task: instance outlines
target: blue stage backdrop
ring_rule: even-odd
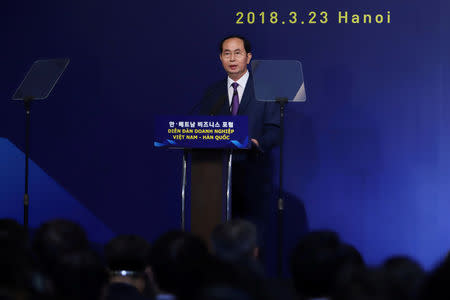
[[[30,222],[36,226],[47,217],[60,215],[74,219],[85,225],[92,238],[98,239],[99,225],[104,238],[114,234],[134,232],[152,240],[166,230],[179,227],[180,152],[154,149],[152,137],[154,116],[186,113],[198,102],[207,85],[225,76],[219,62],[217,44],[223,36],[234,33],[244,34],[253,42],[255,59],[299,59],[303,64],[308,102],[288,105],[286,134],[285,169],[287,200],[285,230],[286,253],[305,230],[324,228],[336,230],[342,238],[359,248],[369,263],[378,263],[393,254],[409,254],[430,268],[450,249],[450,187],[450,108],[449,104],[450,88],[450,22],[446,14],[450,8],[450,3],[444,0],[380,1],[270,1],[128,1],[39,1],[7,0],[1,7],[0,129],[2,164],[2,179],[0,183],[1,215],[22,219],[20,208],[8,209],[21,205],[23,162],[17,157],[24,148],[24,111],[21,104],[9,100],[33,61],[40,58],[67,57],[72,61],[48,100],[32,104],[31,157],[37,169],[30,182],[49,176],[48,184],[32,185]],[[52,213],[35,210],[42,205],[42,200]],[[80,207],[71,214],[68,208],[75,203]],[[61,192],[48,193],[50,188]]]

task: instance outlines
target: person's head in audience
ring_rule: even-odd
[[[425,280],[422,286],[418,299],[423,300],[435,300],[450,299],[450,256],[447,256],[444,260],[439,263],[429,274]]]
[[[20,294],[24,292],[27,288],[29,283],[31,271],[31,255],[29,247],[27,234],[22,225],[11,219],[0,219],[0,264],[2,267],[0,275],[0,298],[4,299],[15,299]]]
[[[180,296],[192,290],[203,281],[205,273],[204,270],[210,259],[209,253],[205,242],[199,238],[189,233],[180,231],[170,231],[157,239],[153,244],[150,257],[150,262],[157,290],[161,294],[170,294]]]
[[[205,278],[195,286],[191,292],[178,299],[179,300],[189,300],[193,299],[198,300],[204,299],[215,300],[229,300],[245,299],[272,300],[284,295],[278,290],[270,288],[266,279],[239,267],[232,263],[226,262],[215,257],[211,257],[207,267],[203,271],[205,274]],[[277,297],[273,297],[275,292]],[[291,298],[282,298],[288,300]]]
[[[220,259],[229,262],[237,262],[249,259],[257,259],[259,252],[257,241],[258,237],[256,227],[255,225],[248,221],[240,219],[232,220],[224,224],[219,224],[213,231],[211,237],[211,241],[214,254]]]
[[[150,245],[145,239],[135,235],[122,235],[114,238],[108,243],[105,245],[104,252],[111,283],[124,283],[134,286],[141,293],[144,291],[147,280],[146,279],[150,271],[149,263]]]
[[[60,219],[56,219],[43,223],[36,231],[32,243],[32,249],[36,260],[38,271],[34,276],[33,282],[40,283],[34,285],[34,289],[39,293],[46,294],[52,294],[54,291],[54,285],[53,281],[57,276],[55,275],[56,269],[63,255],[67,253],[89,249],[89,243],[84,229],[78,224],[68,220]]]
[[[196,296],[196,300],[261,300],[256,298],[250,293],[246,290],[229,285],[217,285],[215,286],[210,286],[202,289]]]
[[[421,265],[410,257],[404,256],[393,256],[385,261],[382,267],[385,273],[390,293],[395,299],[400,299],[411,300],[416,298],[423,282],[425,278],[425,272]]]
[[[32,246],[34,252],[41,265],[45,268],[50,268],[56,258],[67,252],[89,248],[89,243],[84,229],[76,223],[68,220],[60,219],[56,219],[44,223],[38,228],[34,235]]]
[[[341,260],[340,267],[345,267],[350,265],[354,266],[358,266],[362,267],[366,265],[364,259],[361,254],[353,245],[346,243],[342,243],[339,250],[339,256]]]
[[[100,300],[102,296],[108,281],[107,273],[102,262],[96,254],[91,250],[85,249],[66,252],[60,256],[54,266],[52,282],[53,282],[54,295],[56,299],[73,300]]]
[[[336,279],[334,290],[331,297],[334,300],[400,300],[391,297],[387,284],[385,275],[383,270],[379,269],[368,268],[361,266],[349,265],[341,269]]]
[[[335,279],[341,265],[341,259],[340,255],[341,247],[341,243],[337,233],[330,231],[315,231],[309,233],[303,237],[294,249],[290,263],[294,287],[302,298],[313,298],[330,297],[334,286]]]

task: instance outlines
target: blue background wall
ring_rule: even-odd
[[[163,1],[23,1],[4,1],[0,15],[1,40],[0,97],[0,215],[21,219],[23,163],[19,158],[24,147],[23,107],[9,99],[33,61],[40,58],[70,57],[71,63],[49,99],[32,107],[32,157],[35,167],[31,180],[32,187],[30,221],[32,225],[58,215],[75,219],[85,226],[93,239],[106,240],[114,234],[134,232],[151,240],[169,228],[178,228],[180,168],[180,153],[152,149],[152,123],[154,115],[186,112],[199,100],[207,84],[224,77],[218,58],[217,42],[226,34],[239,33],[248,36],[254,47],[254,59],[299,59],[303,64],[308,102],[288,106],[286,137],[286,190],[288,194],[285,240],[288,250],[305,229],[332,228],[359,248],[370,263],[378,263],[389,255],[400,253],[412,255],[429,268],[450,248],[449,196],[450,166],[450,105],[450,41],[449,1],[384,1],[264,1]],[[275,11],[285,16],[289,12],[328,11],[330,20],[327,24],[252,24],[236,25],[236,11]],[[337,10],[376,13],[390,11],[392,24],[337,24]]]

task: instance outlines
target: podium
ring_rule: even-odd
[[[186,193],[188,181],[188,166],[190,162],[190,196],[191,232],[208,242],[212,231],[217,225],[231,218],[231,176],[233,151],[237,150],[244,151],[249,148],[250,144],[248,134],[248,120],[246,116],[160,116],[155,119],[155,126],[154,147],[161,148],[178,149],[183,151],[182,168],[181,201],[181,229],[186,231]]]

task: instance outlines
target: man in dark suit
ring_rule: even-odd
[[[207,90],[201,103],[200,110],[202,114],[211,115],[243,115],[248,116],[249,124],[249,136],[252,146],[251,150],[238,151],[233,153],[232,196],[232,216],[249,219],[258,226],[258,230],[263,236],[266,219],[272,205],[274,211],[277,206],[270,204],[272,194],[272,162],[269,151],[278,144],[280,131],[279,107],[274,103],[256,101],[252,76],[247,68],[252,57],[251,46],[248,40],[240,36],[230,36],[223,39],[220,44],[220,59],[228,77],[210,86]]]

